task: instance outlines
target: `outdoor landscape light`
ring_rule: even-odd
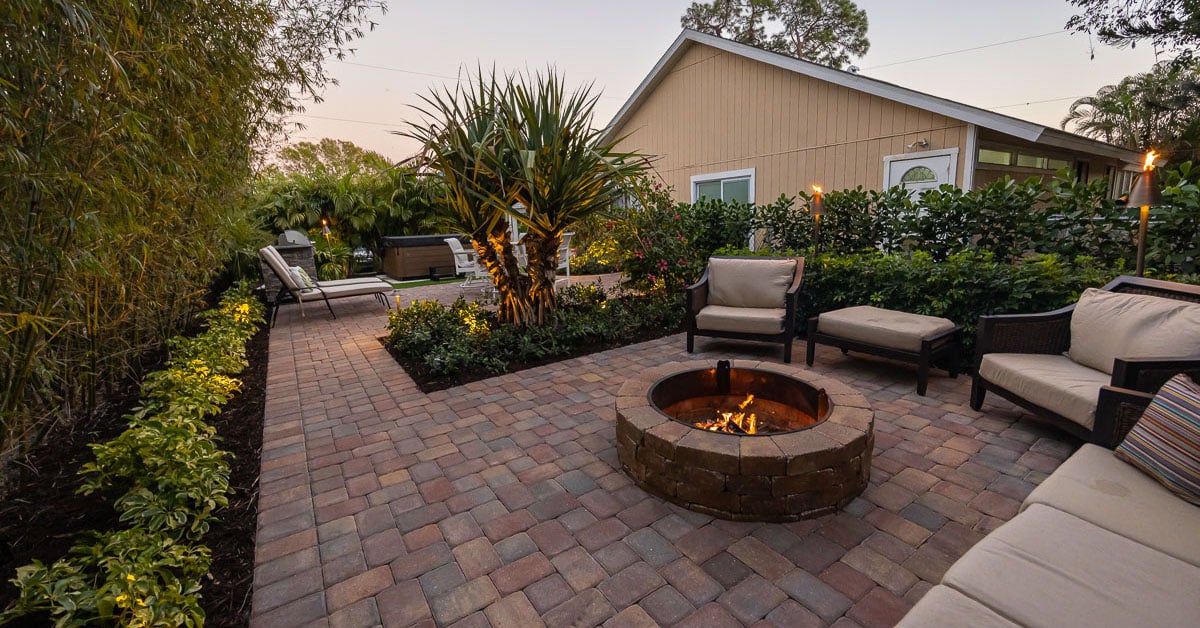
[[[815,221],[814,228],[814,257],[820,254],[820,220],[824,212],[823,207],[822,188],[816,184],[812,186],[814,194],[811,206],[811,213]]]
[[[1150,208],[1161,203],[1161,195],[1154,176],[1154,162],[1158,155],[1152,150],[1147,153],[1144,163],[1143,173],[1135,182],[1128,199],[1127,206],[1139,207],[1139,226],[1137,238],[1136,275],[1140,278],[1144,273],[1145,251],[1149,212]]]

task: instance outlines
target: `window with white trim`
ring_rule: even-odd
[[[699,175],[691,177],[693,203],[704,198],[750,203],[754,203],[754,184],[755,174],[754,169],[741,170]]]

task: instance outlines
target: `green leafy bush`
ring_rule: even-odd
[[[565,287],[558,292],[559,306],[550,325],[521,328],[499,322],[494,312],[460,299],[447,307],[435,301],[419,301],[389,314],[387,345],[398,356],[414,377],[432,389],[484,378],[541,363],[669,334],[679,330],[683,319],[682,292],[660,293],[651,296],[633,295],[612,296],[596,285]]]
[[[214,519],[215,512],[228,504],[229,478],[228,454],[218,447],[215,428],[206,423],[240,389],[240,382],[232,377],[245,367],[245,344],[261,324],[265,310],[246,283],[238,284],[225,294],[218,307],[200,315],[208,329],[194,338],[174,338],[168,343],[173,352],[164,369],[148,375],[142,385],[142,405],[128,416],[129,428],[111,441],[91,445],[96,459],[80,469],[85,478],[81,493],[117,494],[113,505],[128,528],[89,535],[93,540],[77,544],[66,557],[48,566],[38,561],[18,569],[14,583],[20,591],[14,606],[0,614],[0,623],[31,613],[48,613],[58,625],[75,626],[103,622],[142,626],[200,626],[205,618],[197,600],[202,578],[208,571],[209,551],[198,543]]]

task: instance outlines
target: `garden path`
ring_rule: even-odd
[[[1017,419],[1020,410],[991,396],[981,414],[968,408],[969,378],[932,377],[927,398],[916,396],[914,369],[821,347],[815,369],[857,386],[876,407],[876,442],[870,488],[838,515],[790,524],[732,523],[693,513],[646,494],[619,471],[614,445],[614,394],[629,374],[672,360],[688,359],[681,334],[428,394],[421,393],[379,342],[386,321],[378,302],[364,298],[337,300],[335,321],[320,311],[301,320],[295,307],[284,308],[271,336],[253,601],[253,626],[499,626],[784,625],[889,626],[938,580],[949,565],[990,530],[1015,515],[1021,500],[1078,445],[1066,437]],[[699,340],[695,356],[779,360],[777,346]],[[419,295],[444,297],[444,286],[430,286]]]

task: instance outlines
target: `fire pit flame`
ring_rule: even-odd
[[[699,421],[695,423],[696,427],[710,431],[734,434],[745,434],[752,435],[757,433],[757,417],[755,413],[746,414],[745,409],[754,402],[754,394],[748,394],[746,398],[738,404],[737,411],[725,412],[719,411],[717,418],[711,421]]]

